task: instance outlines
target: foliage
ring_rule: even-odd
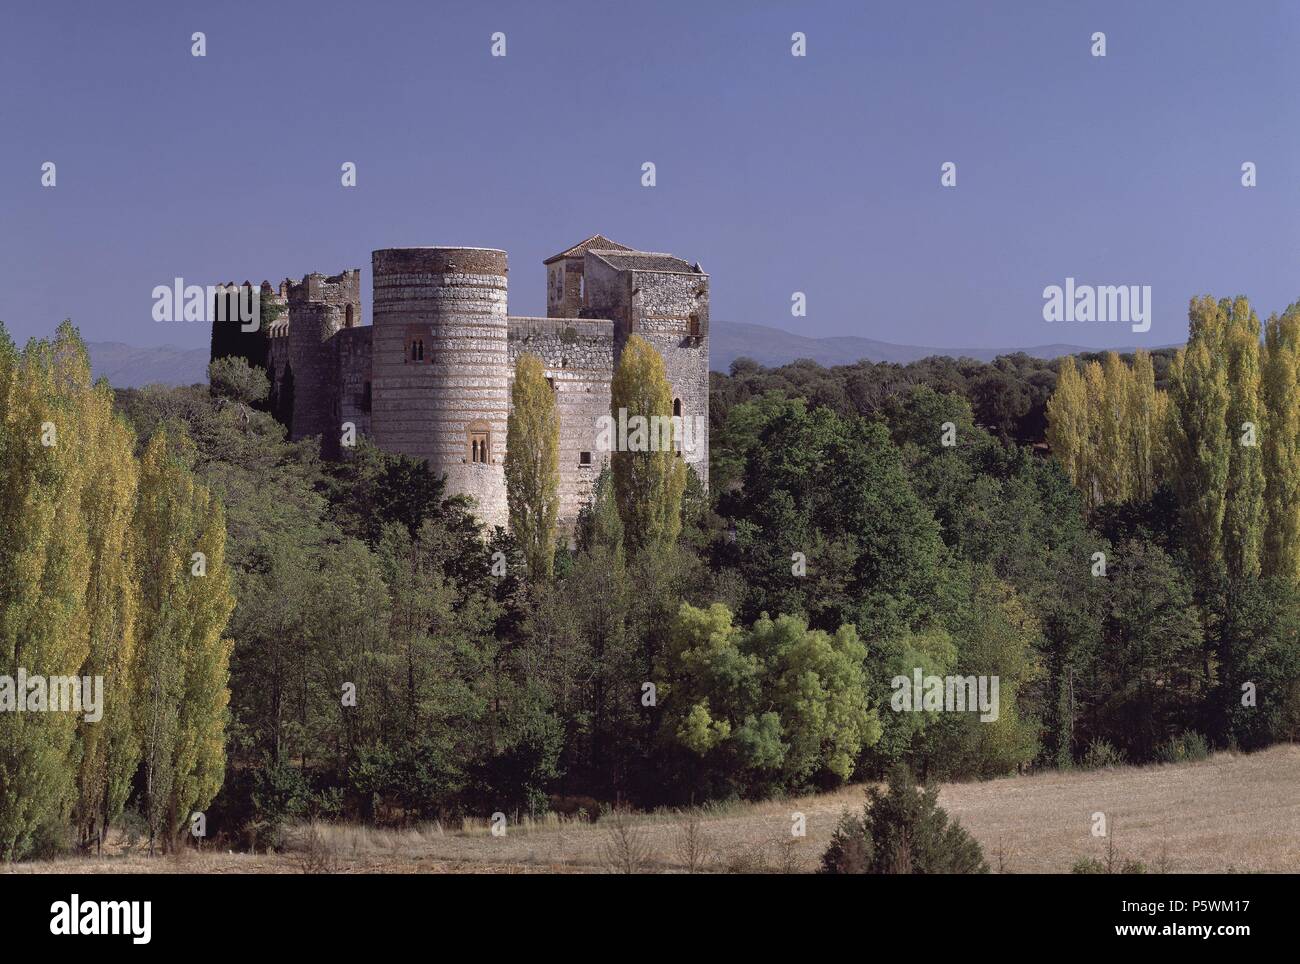
[[[559,471],[558,467],[560,428],[555,393],[546,380],[542,360],[536,355],[524,354],[517,361],[507,431],[507,451],[504,467],[510,526],[524,556],[530,580],[545,581],[553,576],[559,505]]]
[[[822,872],[830,874],[860,873],[879,874],[953,874],[988,873],[988,868],[978,843],[937,804],[938,787],[919,788],[906,768],[896,767],[891,773],[885,792],[872,785],[867,792],[867,801],[861,816],[844,813],[822,858]]]

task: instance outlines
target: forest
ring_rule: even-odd
[[[1300,303],[1261,323],[1245,298],[1192,300],[1186,348],[1037,360],[1024,355],[824,368],[806,361],[768,370],[742,358],[712,379],[710,488],[673,452],[613,452],[570,539],[556,524],[557,415],[539,363],[525,355],[516,373],[506,462],[511,528],[489,531],[420,464],[360,442],[336,461],[321,459],[319,439],[289,442],[263,369],[234,354],[215,358],[207,385],[118,390],[92,382],[83,344],[72,325],[21,349],[0,335],[0,654],[5,670],[104,676],[105,717],[93,726],[67,714],[0,713],[0,861],[95,846],[108,827],[132,827],[163,851],[183,845],[197,813],[211,836],[239,846],[276,847],[288,824],[310,818],[392,825],[433,818],[627,805],[642,808],[777,797],[883,776],[901,765],[921,779],[978,779],[1031,770],[1194,759],[1220,747],[1248,751],[1300,736]],[[890,679],[923,674],[997,677],[1000,713],[893,712]],[[634,337],[615,376],[613,408],[669,416],[671,394],[659,355]]]

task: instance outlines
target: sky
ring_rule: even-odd
[[[0,18],[0,319],[19,340],[46,335],[69,316],[88,340],[198,347],[210,337],[203,323],[152,320],[154,286],[271,279],[360,267],[367,321],[373,248],[441,244],[505,248],[510,256],[510,314],[545,315],[544,259],[592,234],[699,262],[711,276],[712,319],[772,325],[812,336],[851,335],[935,347],[1022,347],[1060,342],[1097,347],[1181,343],[1191,296],[1247,294],[1263,317],[1300,298],[1300,0],[1213,2],[762,2],[443,2],[77,3],[7,0]],[[1152,327],[1138,335],[1125,323],[1044,321],[1044,287],[1077,284],[1151,286]],[[357,187],[341,186],[343,162],[357,164]],[[956,187],[940,185],[943,163],[956,164]],[[192,57],[193,32],[206,34],[206,57]],[[791,56],[793,32],[806,35],[806,57]],[[56,163],[56,186],[41,186],[43,163]],[[491,56],[493,33],[505,33],[506,57]],[[1257,186],[1242,186],[1243,163],[1256,164]],[[805,294],[806,317],[791,316],[793,293]],[[1106,34],[1106,57],[1091,55],[1096,31]],[[643,163],[655,163],[656,186],[642,186]]]

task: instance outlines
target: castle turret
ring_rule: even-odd
[[[372,435],[383,450],[427,460],[432,472],[446,475],[448,494],[466,494],[478,501],[478,515],[491,525],[505,525],[507,515],[503,466],[509,401],[508,390],[507,256],[503,250],[482,248],[424,247],[380,249],[373,252]]]
[[[292,409],[291,435],[295,439],[322,434],[329,446],[335,442],[340,430],[337,408],[337,371],[334,345],[329,341],[340,329],[354,326],[360,317],[360,269],[349,269],[338,275],[327,277],[318,273],[308,274],[301,283],[290,284],[288,292],[287,364],[292,371]]]

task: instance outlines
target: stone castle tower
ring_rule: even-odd
[[[638,251],[596,235],[546,260],[547,318],[509,317],[507,252],[491,248],[429,247],[379,249],[372,253],[373,325],[362,327],[358,269],[328,277],[311,273],[298,284],[285,280],[275,298],[286,310],[269,328],[273,397],[291,400],[290,432],[294,439],[320,435],[325,454],[336,457],[346,423],[384,450],[427,460],[430,470],[446,476],[448,494],[471,495],[488,525],[507,524],[504,467],[506,428],[515,363],[524,352],[540,356],[556,396],[560,422],[560,525],[570,530],[609,453],[597,450],[601,418],[610,414],[610,384],[622,350],[631,334],[641,335],[663,355],[673,392],[673,412],[698,427],[687,457],[703,482],[708,482],[708,330],[709,278],[700,267],[668,254]]]

